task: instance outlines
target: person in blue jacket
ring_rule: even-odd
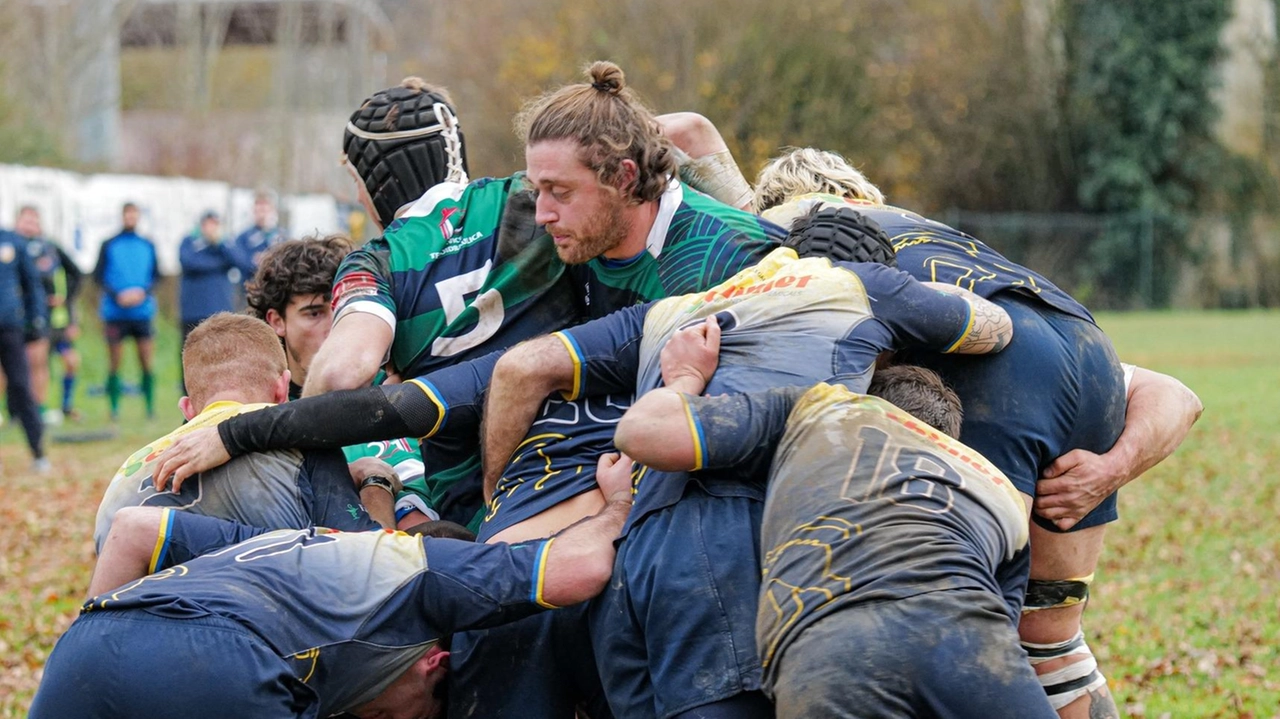
[[[155,248],[152,242],[136,233],[140,214],[137,204],[130,202],[122,206],[122,230],[102,243],[93,275],[102,292],[100,311],[108,347],[109,366],[106,387],[112,420],[118,419],[121,390],[119,373],[124,339],[133,338],[142,372],[141,386],[149,418],[154,415],[154,377],[152,369],[153,339],[153,320],[157,310],[154,288],[159,275]]]
[[[251,258],[244,255],[230,242],[223,241],[219,216],[214,211],[206,211],[201,217],[198,231],[183,239],[180,248],[181,277],[179,299],[182,335],[183,341],[200,322],[219,312],[234,312],[240,276],[253,276],[254,269]]]
[[[19,421],[23,427],[34,459],[33,471],[46,472],[49,466],[43,452],[43,422],[32,394],[25,345],[28,338],[46,336],[46,298],[36,267],[26,250],[27,240],[19,234],[9,231],[0,231],[0,366],[7,380],[7,405],[10,415]]]
[[[254,225],[245,230],[235,238],[233,245],[255,270],[260,263],[262,255],[271,247],[285,240],[285,236],[277,223],[277,213],[273,194],[267,191],[260,191],[255,194],[253,209]],[[247,282],[252,276],[252,272],[242,278]]]

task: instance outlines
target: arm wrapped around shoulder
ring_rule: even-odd
[[[357,443],[429,435],[435,430],[440,418],[439,408],[416,383],[406,383],[335,392],[298,400],[233,417],[218,426],[219,435],[231,456],[275,449],[334,449]]]

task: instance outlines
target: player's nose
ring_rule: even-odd
[[[554,203],[548,193],[543,192],[538,194],[535,204],[535,221],[541,225],[545,225],[553,223],[558,220],[558,213],[555,212]]]

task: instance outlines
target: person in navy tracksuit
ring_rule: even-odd
[[[179,296],[180,315],[183,341],[200,322],[219,312],[234,312],[240,276],[252,276],[254,269],[251,258],[245,256],[230,242],[223,241],[219,216],[214,211],[207,211],[201,216],[199,229],[182,240],[179,256],[182,271]]]
[[[47,472],[48,464],[43,452],[43,424],[31,391],[30,376],[25,347],[26,339],[33,336],[42,337],[47,331],[45,316],[46,297],[36,267],[26,250],[27,240],[13,231],[0,231],[0,367],[7,379],[7,404],[10,415],[19,421],[23,427],[34,459],[33,470]]]

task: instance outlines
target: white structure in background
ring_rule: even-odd
[[[0,227],[10,226],[18,207],[30,204],[40,209],[47,236],[61,244],[85,271],[92,271],[101,242],[119,232],[122,204],[133,201],[141,210],[139,233],[155,242],[162,274],[178,274],[178,249],[182,238],[194,231],[202,213],[212,209],[224,218],[224,230],[230,238],[252,224],[253,191],[219,182],[176,178],[110,174],[84,175],[61,170],[0,164]],[[329,195],[305,194],[280,197],[281,225],[288,237],[345,232],[336,200]]]
[[[1274,0],[1232,0],[1233,15],[1222,31],[1221,38],[1224,57],[1220,64],[1221,83],[1214,95],[1221,112],[1217,132],[1220,141],[1234,152],[1253,158],[1259,157],[1265,149],[1265,118],[1268,104],[1266,81],[1267,70],[1276,61],[1277,27],[1276,16],[1277,8]]]

